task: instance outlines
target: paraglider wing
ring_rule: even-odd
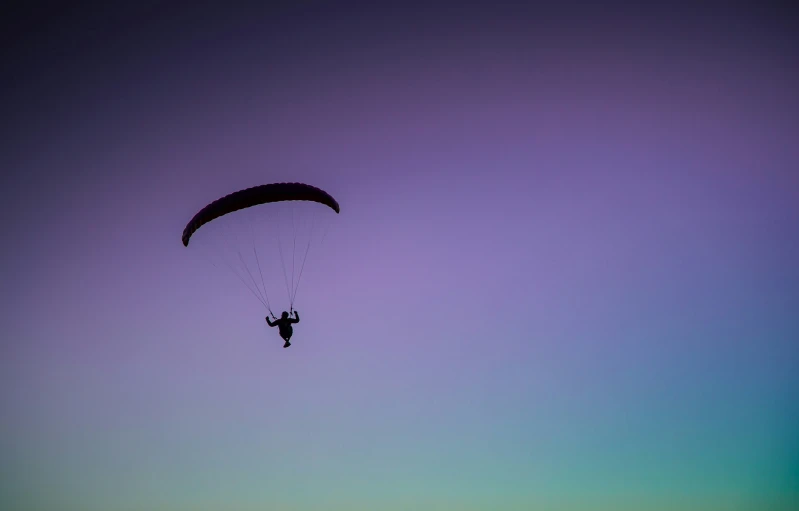
[[[286,201],[312,201],[328,206],[336,212],[340,212],[339,204],[330,194],[316,187],[300,183],[274,183],[257,186],[232,193],[213,202],[202,209],[194,216],[184,229],[182,236],[183,245],[187,247],[191,236],[203,225],[217,218],[242,209],[266,203]]]

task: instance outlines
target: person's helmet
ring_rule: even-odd
[[[287,311],[283,311],[281,315],[282,318],[284,319],[288,318],[289,314]]]

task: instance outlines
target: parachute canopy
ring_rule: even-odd
[[[328,220],[340,213],[339,204],[330,194],[316,187],[301,183],[288,182],[261,185],[234,192],[212,202],[200,210],[187,224],[182,234],[182,243],[186,248],[192,240],[192,252],[204,255],[215,268],[226,267],[271,314],[270,294],[275,299],[273,291],[285,283],[288,309],[292,309],[311,245],[321,245],[327,233]]]
[[[318,202],[331,208],[338,214],[340,210],[339,204],[330,194],[316,187],[301,183],[272,183],[253,187],[232,193],[207,205],[194,216],[184,229],[182,237],[183,246],[188,247],[190,238],[200,227],[209,222],[224,215],[246,208],[262,204],[285,201],[307,201]]]

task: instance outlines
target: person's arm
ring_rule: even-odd
[[[294,312],[293,310],[296,319],[293,320],[293,323],[299,323],[300,319],[298,314],[296,310]]]
[[[270,321],[269,317],[267,315],[266,320],[267,323],[270,327],[274,327],[277,323],[272,323],[274,322]]]

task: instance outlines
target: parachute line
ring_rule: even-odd
[[[225,262],[228,267],[239,279],[255,297],[265,306],[266,305],[261,297],[257,294],[253,290],[247,283],[231,265],[225,260]]]
[[[237,278],[248,290],[260,302],[266,307],[268,308],[267,304],[265,304],[263,298],[260,294],[260,288],[258,293],[251,287],[241,275],[227,259],[224,254],[222,248],[217,243],[213,243],[209,239],[208,244],[213,247],[214,251],[221,261]],[[227,234],[229,239],[232,232],[231,228],[225,224],[225,228],[223,229]],[[219,267],[208,254],[206,257],[212,266]]]
[[[263,299],[263,294],[262,294],[260,289],[257,285],[257,283],[252,274],[249,268],[244,260],[242,255],[240,251],[238,251],[239,259],[240,259],[242,263],[244,268],[250,277],[251,281],[262,297],[261,301],[266,307],[266,303]]]
[[[311,244],[313,231],[315,226],[316,214],[316,210],[312,218],[311,227],[305,252],[297,281],[297,284],[293,291],[293,294],[291,298],[291,305],[293,308],[293,304],[296,298],[296,296],[305,264]]]
[[[282,243],[281,239],[282,235],[278,226],[278,242],[281,260],[281,264],[283,271],[284,278],[289,299],[291,298],[291,292],[289,286],[288,280],[282,248]]]
[[[240,249],[237,249],[237,254],[238,254],[242,269],[248,273],[253,284],[259,295],[261,303],[266,306],[263,296],[260,289],[242,255]],[[234,246],[241,246],[241,241],[238,232],[233,230],[227,223],[224,223],[227,232],[232,234],[235,240],[236,240]]]
[[[253,249],[256,260],[261,278],[262,283],[264,291],[264,296],[266,300],[266,305],[269,312],[272,313],[271,307],[269,303],[268,294],[266,290],[266,287],[257,252],[257,251],[254,245]]]
[[[295,263],[296,257],[296,244],[297,232],[295,222],[295,210],[294,203],[291,203],[292,223],[293,238],[292,261],[292,276],[291,283],[292,281],[291,289],[294,290]],[[293,311],[293,291],[289,295],[290,303],[290,307]]]
[[[253,250],[256,261],[261,279],[262,284],[264,292],[264,297],[266,301],[267,311],[274,315],[272,312],[268,297],[268,294],[259,259],[256,247],[255,239],[255,235],[253,226],[252,217],[248,215],[249,221],[250,229],[253,246]]]

